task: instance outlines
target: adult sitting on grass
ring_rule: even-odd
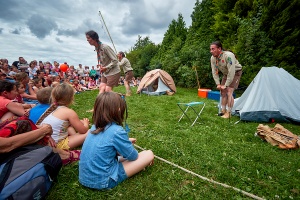
[[[14,116],[21,116],[25,114],[26,112],[22,105],[22,104],[15,102],[12,101],[17,97],[18,94],[16,84],[5,80],[0,80],[0,122],[3,121],[4,121]]]
[[[11,137],[6,137],[8,138],[1,137],[0,142],[0,156],[2,152],[3,153],[11,152],[11,151],[20,147],[35,143],[41,140],[45,137],[49,139],[49,146],[53,146],[54,147],[55,145],[50,138],[51,138],[52,132],[52,128],[49,124],[45,124],[41,126],[40,125],[38,129],[34,130],[24,133],[15,135]]]
[[[106,92],[98,95],[94,105],[93,122],[94,124],[90,130],[86,139],[83,145],[79,166],[79,182],[84,186],[96,189],[110,189],[116,186],[121,182],[139,172],[149,165],[153,164],[154,155],[152,151],[148,150],[138,153],[133,144],[136,140],[133,138],[129,139],[127,133],[122,126],[124,119],[124,115],[126,108],[126,103],[119,94],[112,92]]]

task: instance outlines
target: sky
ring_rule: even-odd
[[[79,63],[89,66],[96,65],[97,61],[96,53],[93,48],[86,40],[85,32],[92,30],[96,31],[99,35],[101,41],[113,47],[112,43],[108,35],[104,24],[101,19],[100,11],[103,17],[114,44],[117,51],[128,51],[133,47],[137,40],[139,35],[145,38],[147,35],[153,43],[157,44],[161,43],[165,33],[172,20],[177,20],[179,12],[181,13],[188,28],[191,24],[191,16],[196,0],[105,0],[8,0],[0,0],[0,58],[7,58],[10,64],[17,60],[19,56],[23,56],[28,63],[33,60],[47,62],[57,61],[60,63],[66,62],[70,65],[77,67]]]

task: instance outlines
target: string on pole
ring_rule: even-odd
[[[113,41],[110,34],[105,22],[103,17],[101,13],[101,11],[99,11],[99,14],[101,18],[106,29],[108,35],[111,41],[116,54],[117,54],[117,52]]]

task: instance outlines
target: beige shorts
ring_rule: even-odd
[[[101,76],[101,83],[105,83],[107,86],[111,87],[118,86],[119,83],[120,73],[115,74],[110,76],[104,77],[106,76]]]
[[[67,136],[66,138],[57,143],[57,148],[65,150],[69,150],[70,148],[68,144],[69,140],[69,139]]]
[[[125,74],[125,81],[130,82],[134,76],[133,72],[131,69],[129,72],[128,70]]]
[[[238,70],[240,71],[236,71],[235,74],[235,75],[232,82],[229,86],[231,88],[237,89],[239,84],[242,73],[242,70]],[[224,75],[222,79],[221,85],[224,85],[227,79],[227,75]]]

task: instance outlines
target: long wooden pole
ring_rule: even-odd
[[[99,15],[101,16],[103,22],[107,32],[110,39],[114,48],[116,55],[117,53],[117,52],[114,44],[108,29],[105,22],[103,17],[101,13],[101,11],[99,11]]]
[[[198,84],[198,89],[200,89],[200,84],[197,71],[196,66],[193,67],[196,73],[197,82]]]

